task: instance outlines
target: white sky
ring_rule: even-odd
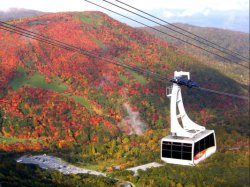
[[[149,10],[166,9],[166,16],[171,16],[170,13],[174,10],[185,10],[181,16],[188,16],[193,14],[202,12],[206,14],[213,10],[218,11],[226,11],[235,10],[244,11],[249,10],[249,0],[120,0],[122,1],[139,8],[145,10]],[[23,8],[43,11],[48,12],[71,11],[97,10],[99,10],[95,6],[91,5],[83,0],[2,0],[0,6],[0,10],[6,10],[10,8]],[[90,0],[90,1],[107,6],[107,4],[101,0]],[[116,0],[108,0],[114,2]]]

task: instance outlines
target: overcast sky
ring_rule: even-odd
[[[218,22],[215,16],[223,15],[223,21],[228,25],[235,25],[240,24],[246,28],[250,27],[249,26],[249,5],[249,0],[120,0],[133,6],[153,14],[170,21],[175,22],[181,20],[188,20],[189,17],[191,21],[201,17],[205,24],[207,23],[206,18],[210,18],[209,22]],[[47,12],[76,11],[95,10],[103,11],[102,9],[96,7],[83,0],[6,0],[1,2],[0,10],[7,10],[10,8],[21,8],[44,11]],[[128,14],[123,11],[100,0],[89,0],[91,1],[117,11],[121,13]],[[112,2],[117,3],[115,0],[108,0]],[[242,19],[247,20],[242,24]],[[112,15],[114,17],[119,19],[119,17]],[[120,18],[122,22],[125,19]],[[105,11],[103,12],[110,14],[110,13]],[[211,17],[214,19],[211,21]],[[220,25],[225,23],[219,23]],[[218,16],[218,21],[220,19]],[[190,21],[191,25],[193,23]]]

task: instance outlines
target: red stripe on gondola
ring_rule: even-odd
[[[194,160],[198,160],[200,158],[206,153],[206,149],[202,151],[195,155]]]

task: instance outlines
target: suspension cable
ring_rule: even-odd
[[[167,83],[165,82],[169,79],[158,74],[148,70],[142,69],[138,67],[131,65],[117,62],[118,60],[117,58],[117,61],[103,57],[97,54],[75,46],[61,42],[57,40],[52,39],[48,37],[46,37],[40,34],[37,34],[34,32],[29,31],[16,26],[12,26],[15,28],[11,28],[10,24],[6,24],[8,25],[6,26],[2,24],[4,23],[0,22],[0,29],[7,30],[5,31],[13,32],[17,34],[22,35],[26,37],[40,41],[51,45],[57,47],[64,48],[62,49],[73,51],[83,55],[86,55],[92,57],[97,58],[106,62],[132,70],[142,74],[158,80]]]
[[[119,66],[123,67],[150,77],[156,80],[166,83],[169,79],[158,74],[154,72],[147,70],[134,66],[126,64],[123,64],[116,61],[116,62],[111,59],[105,58],[95,53],[93,53],[87,50],[62,42],[50,38],[34,32],[29,31],[25,29],[0,21],[0,29],[30,38],[38,41],[46,43],[55,47],[58,47],[67,50],[76,52],[82,55],[88,56],[100,59],[106,62]],[[195,87],[193,88],[208,92],[237,98],[247,100],[249,100],[249,98],[245,96],[241,96],[224,92],[209,89],[200,87],[196,88]]]
[[[227,61],[235,63],[235,62],[228,58],[220,55],[220,54],[215,53],[204,48],[194,44],[182,39],[163,31],[156,28],[143,23],[134,19],[117,12],[102,6],[92,2],[88,0],[83,0],[89,3],[104,9],[116,14],[130,20],[145,26],[151,28],[151,29],[159,32],[176,39],[188,44],[202,50],[219,57]],[[243,67],[244,68],[249,69],[249,67],[242,64],[236,63],[238,65]]]
[[[198,42],[202,43],[206,45],[207,45],[206,42],[213,45],[218,47],[229,52],[231,52],[226,54],[232,55],[233,52],[233,54],[245,59],[248,60],[247,62],[249,62],[249,60],[250,59],[238,53],[228,49],[222,46],[208,40],[203,37],[200,36],[187,30],[177,26],[175,24],[171,24],[171,23],[164,20],[151,14],[150,14],[135,7],[123,2],[119,0],[114,0],[120,3],[137,11],[149,16],[158,20],[165,23],[166,24],[171,25],[171,26],[191,35],[197,38],[198,38]],[[204,42],[199,41],[199,39],[202,39]],[[165,25],[162,25],[167,28],[169,28]],[[163,24],[159,24],[157,21],[157,24],[161,25]],[[179,32],[177,31],[176,31],[174,32]],[[193,38],[191,39],[196,39],[194,38]],[[210,47],[212,47],[211,45]]]

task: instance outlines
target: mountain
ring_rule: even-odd
[[[159,17],[163,17],[171,23],[186,23],[186,24],[198,26],[203,27],[210,27],[214,28],[230,30],[243,32],[248,33],[249,33],[249,10],[239,10],[219,11],[208,9],[204,9],[206,10],[201,11],[198,13],[192,13],[185,10],[172,10],[174,11],[166,10],[159,10]],[[155,11],[154,15],[158,14]]]
[[[207,53],[207,52],[190,45],[181,41],[146,27],[142,27],[142,29],[167,42],[171,43],[178,48],[183,50],[191,55],[195,56],[205,63],[218,70],[223,71],[225,63],[230,63],[228,64],[232,66],[230,72],[224,71],[223,73],[229,75],[227,76],[232,76],[231,72],[232,72],[239,77],[235,78],[240,82],[245,84],[249,84],[248,71],[243,71],[239,72],[238,67],[235,63],[240,63],[246,66],[250,65],[249,64],[230,55],[233,51],[249,59],[249,34],[245,33],[222,29],[213,28],[207,27],[201,27],[185,24],[179,23],[175,23],[174,26],[170,25],[166,25],[166,27],[179,31],[182,33],[184,32],[175,27],[181,28],[187,31],[203,38],[218,45],[230,50],[227,55],[223,55],[220,51],[210,48],[204,45],[202,45],[198,42],[186,37],[185,36],[168,29],[162,26],[156,26],[155,28],[162,31],[175,36],[179,38],[195,45],[198,45],[214,53],[224,56],[229,59],[231,59],[234,63],[226,61],[218,56]],[[189,36],[191,34],[184,33]]]
[[[169,102],[165,95],[166,84],[128,69],[105,62],[101,59],[82,55],[30,39],[23,36],[0,30],[0,150],[5,155],[11,153],[44,152],[62,157],[68,161],[87,167],[106,171],[107,167],[118,165],[129,166],[159,160],[159,140],[169,132]],[[204,87],[241,95],[247,95],[249,86],[239,82],[237,73],[231,72],[232,76],[227,76],[226,72],[231,70],[231,65],[225,64],[223,70],[216,69],[172,44],[161,40],[140,29],[130,27],[115,20],[100,12],[77,12],[50,14],[10,21],[10,23],[26,29],[81,48],[121,63],[136,66],[170,78],[176,70],[190,71],[192,79]],[[128,172],[114,173],[114,178],[121,177],[127,178],[143,186],[151,183],[156,185],[162,179],[186,185],[188,181],[180,180],[176,176],[183,177],[192,173],[200,173],[199,179],[206,185],[211,185],[209,180],[215,170],[219,167],[220,178],[211,184],[218,185],[225,185],[244,184],[249,166],[245,160],[249,154],[248,146],[249,124],[248,101],[233,98],[189,89],[183,88],[183,95],[186,109],[193,120],[209,128],[215,129],[218,136],[219,154],[203,164],[204,173],[200,172],[199,167],[194,168],[194,172],[184,171],[178,173],[174,166],[166,166],[171,172],[171,176],[160,177],[157,181],[150,179],[141,180],[135,178]],[[0,181],[7,180],[6,184],[10,184],[12,174],[21,170],[27,171],[32,170],[38,178],[47,179],[53,178],[54,183],[61,184],[59,179],[60,175],[48,173],[48,177],[41,177],[41,173],[34,168],[26,169],[17,164],[9,163],[12,172],[6,171],[6,157],[0,155],[0,159],[5,159],[0,165]],[[234,153],[227,151],[233,147],[239,147],[239,151]],[[199,180],[193,176],[190,180],[198,186]],[[231,175],[238,176],[243,175],[232,180]],[[233,168],[230,172],[226,172],[228,168]],[[64,181],[67,186],[73,186]],[[140,177],[145,176],[139,172]],[[80,179],[76,176],[74,180]]]
[[[0,11],[0,20],[2,21],[6,21],[10,20],[19,19],[27,17],[37,16],[42,15],[47,13],[45,13],[40,11],[24,9],[12,8],[11,9],[4,11]]]
[[[249,34],[247,33],[228,30],[209,27],[201,27],[187,24],[177,23],[173,23],[174,26],[168,25],[165,25],[168,27],[172,29],[177,30],[179,30],[173,26],[182,28],[183,29],[196,35],[206,39],[207,40],[217,44],[223,47],[236,52],[243,56],[250,58],[249,57]],[[158,32],[154,31],[151,32],[152,29],[148,28],[144,28],[148,31],[155,34],[165,40],[172,43],[177,44],[178,44],[179,47],[183,46],[187,46],[189,45],[184,43],[184,44],[180,41],[176,41],[176,39],[167,36]],[[161,26],[155,28],[159,29],[164,30],[170,33],[175,33],[172,31],[170,31],[165,28]],[[187,41],[191,41],[190,39]],[[184,31],[179,31],[182,32]]]

